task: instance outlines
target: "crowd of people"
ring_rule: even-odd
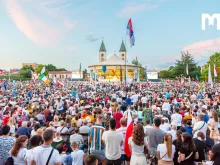
[[[29,83],[17,81],[10,82],[6,81],[0,83],[0,165],[96,165],[100,164],[105,165],[149,165],[153,164],[164,165],[220,165],[220,84],[216,83],[212,88],[207,84],[196,81],[189,82],[182,84],[175,80],[167,80],[162,82],[152,83],[130,83],[125,84],[103,83],[79,82],[65,81],[63,87],[52,83],[48,86],[39,81],[35,82],[29,81]],[[131,125],[128,118],[132,119]],[[129,136],[129,130],[133,133]]]

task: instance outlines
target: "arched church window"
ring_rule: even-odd
[[[104,57],[104,54],[101,54],[101,57]]]
[[[124,57],[124,54],[122,54],[122,57]]]

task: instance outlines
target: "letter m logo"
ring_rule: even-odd
[[[216,18],[217,27],[217,30],[220,30],[220,14],[212,14],[214,15],[206,14],[202,14],[202,30],[206,30],[206,19],[208,19],[208,25],[211,26],[211,25],[214,26],[214,22]]]

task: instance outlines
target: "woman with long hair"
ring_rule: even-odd
[[[182,131],[178,130],[176,133],[176,140],[173,141],[173,145],[175,146],[175,152],[173,160],[174,161],[174,165],[179,165],[178,158],[178,154],[182,145],[182,141],[181,134],[182,136]]]
[[[164,137],[164,144],[159,144],[157,148],[157,154],[159,159],[158,164],[159,165],[174,165],[173,160],[174,155],[175,151],[175,147],[176,146],[172,145],[172,135],[170,134],[165,134]]]
[[[26,145],[27,147],[28,141],[28,137],[26,136],[19,136],[15,143],[14,144],[10,152],[10,154],[14,161],[14,165],[26,165],[25,156],[27,152]]]
[[[144,152],[147,147],[147,142],[144,137],[145,137],[143,126],[141,124],[137,124],[134,128],[132,135],[133,136],[129,138],[128,143],[130,147],[131,153],[132,153],[131,160],[130,164],[133,165],[145,165],[147,164],[146,159],[146,157]]]
[[[15,131],[16,129],[13,118],[11,118],[13,117],[9,118],[7,125],[10,126],[10,133],[13,135],[15,135]]]
[[[196,147],[192,137],[189,133],[183,133],[181,137],[182,139],[182,145],[180,149],[178,160],[178,161],[180,164],[181,165],[194,165],[195,158],[196,159],[198,159],[198,152],[196,151]]]

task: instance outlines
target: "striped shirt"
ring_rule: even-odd
[[[90,138],[91,136],[91,149],[94,150],[104,150],[104,142],[102,140],[102,136],[105,130],[105,128],[100,124],[95,124],[95,125],[91,127]]]

